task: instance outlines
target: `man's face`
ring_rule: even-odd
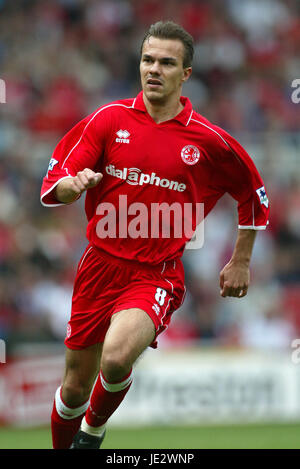
[[[188,79],[191,73],[191,67],[183,68],[184,46],[180,40],[162,39],[156,38],[152,36],[144,42],[140,65],[140,72],[143,91],[147,99],[151,102],[166,102],[171,96],[176,95],[180,96],[182,84]]]

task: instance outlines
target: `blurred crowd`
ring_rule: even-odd
[[[0,337],[6,341],[10,352],[21,342],[62,342],[69,313],[76,265],[86,244],[85,234],[86,222],[83,210],[83,200],[69,206],[49,209],[41,206],[39,199],[41,182],[56,143],[75,123],[100,106],[112,100],[135,96],[140,90],[138,68],[141,39],[149,25],[160,19],[171,19],[181,24],[193,35],[195,42],[195,56],[192,77],[185,86],[183,94],[189,97],[197,111],[238,138],[253,158],[264,179],[271,202],[270,224],[266,232],[259,232],[253,255],[250,291],[244,299],[222,299],[219,294],[219,271],[229,259],[237,231],[236,203],[226,195],[206,220],[204,249],[187,251],[184,257],[187,291],[185,303],[175,315],[172,325],[160,339],[163,346],[207,345],[264,348],[289,348],[292,340],[300,336],[300,105],[292,102],[292,81],[300,76],[300,3],[296,0],[72,0],[0,0],[0,78],[6,83],[6,103],[0,103]]]

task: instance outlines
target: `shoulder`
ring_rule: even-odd
[[[238,163],[239,170],[243,166],[244,168],[253,169],[253,162],[245,149],[237,139],[224,129],[212,123],[199,114],[194,112],[193,114],[195,117],[193,122],[205,129],[205,147],[216,157],[215,161],[218,163],[227,164]]]
[[[91,129],[95,129],[96,132],[108,132],[111,127],[117,123],[124,122],[128,117],[128,113],[133,109],[134,103],[134,98],[129,98],[106,103],[99,107],[97,109],[84,119],[84,124]]]
[[[133,109],[134,102],[134,98],[127,98],[129,99],[124,99],[111,102],[103,104],[103,105],[95,110],[90,116],[95,118],[98,117],[105,115],[105,116],[112,115],[112,116],[120,113],[121,112],[125,111],[125,112],[131,109]]]
[[[85,117],[78,123],[76,127],[80,130],[99,131],[103,130],[104,131],[108,129],[112,123],[126,112],[126,113],[133,108],[134,102],[134,98],[130,98],[106,103],[97,108],[91,113]]]
[[[200,132],[205,138],[206,142],[215,145],[219,146],[220,145],[229,148],[229,144],[230,136],[225,130],[209,121],[209,120],[200,114],[193,110],[190,121],[189,125],[191,125],[194,131],[198,133]]]

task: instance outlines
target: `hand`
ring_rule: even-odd
[[[103,177],[102,173],[96,172],[86,167],[83,171],[79,171],[75,177],[63,179],[56,187],[56,196],[58,200],[64,203],[70,203],[74,201],[87,189],[95,187],[100,182]]]
[[[247,293],[249,285],[250,280],[250,276],[249,265],[246,263],[237,263],[230,261],[222,270],[220,274],[220,293],[222,297],[235,297],[240,298],[244,297]]]
[[[76,176],[72,179],[72,185],[73,190],[79,194],[90,188],[94,187],[100,182],[103,177],[102,173],[97,173],[92,170],[88,168],[86,168],[82,171],[78,172]]]

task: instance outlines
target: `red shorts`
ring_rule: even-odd
[[[85,250],[79,262],[73,290],[71,318],[68,323],[65,344],[68,348],[80,350],[94,344],[103,342],[110,323],[111,316],[122,310],[132,308],[139,308],[145,311],[150,317],[155,325],[156,335],[151,347],[157,348],[156,337],[168,326],[172,314],[183,302],[185,293],[183,264],[180,259],[166,262],[156,266],[148,266],[135,261],[128,261],[117,258],[89,244]]]

